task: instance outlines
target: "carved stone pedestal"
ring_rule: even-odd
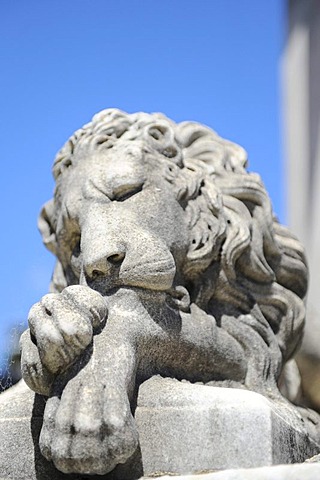
[[[287,404],[269,400],[260,394],[244,390],[189,384],[174,380],[155,377],[141,385],[139,397],[139,406],[136,412],[136,419],[138,423],[144,474],[152,476],[161,473],[200,473],[231,468],[246,468],[270,465],[302,462],[319,451],[319,445],[308,434],[312,423]],[[313,421],[318,421],[316,415]]]
[[[316,436],[318,416],[314,413],[312,422],[284,403],[272,402],[259,394],[243,390],[197,385],[166,378],[154,377],[141,386],[135,417],[138,425],[141,451],[125,465],[119,466],[108,475],[89,478],[117,480],[134,480],[143,476],[152,476],[168,474],[193,474],[225,469],[258,467],[284,463],[302,462],[320,451]],[[81,480],[88,477],[74,475],[70,476],[61,473],[42,457],[37,443],[42,422],[41,414],[45,403],[42,397],[36,396],[22,383],[0,396],[0,479],[21,480]],[[314,432],[310,431],[313,424]]]

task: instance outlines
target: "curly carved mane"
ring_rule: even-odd
[[[120,141],[142,141],[160,154],[161,161],[166,165],[166,175],[187,215],[190,226],[190,244],[184,272],[191,301],[218,319],[228,314],[238,319],[238,331],[245,323],[258,332],[266,344],[270,343],[270,327],[274,334],[282,354],[282,363],[292,356],[301,339],[305,315],[303,299],[306,293],[307,281],[307,270],[303,248],[285,227],[279,224],[273,213],[269,197],[259,176],[246,170],[247,162],[246,152],[239,146],[220,137],[209,128],[194,122],[175,123],[161,114],[127,114],[117,109],[107,109],[95,115],[92,121],[76,132],[59,152],[55,160],[53,171],[56,182],[55,203],[50,220],[54,232],[57,213],[61,205],[60,190],[63,179],[63,172],[84,159],[86,151],[91,152],[114,147]],[[46,245],[59,257],[48,236]],[[62,290],[58,285],[54,275],[54,290]]]

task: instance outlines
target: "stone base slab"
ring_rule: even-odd
[[[144,474],[152,476],[162,474],[197,473],[234,468],[247,468],[271,465],[303,462],[307,458],[319,453],[320,448],[316,441],[310,438],[306,421],[297,411],[284,401],[271,401],[262,395],[245,390],[206,386],[159,377],[154,377],[141,385],[136,416],[139,432]]]
[[[316,436],[320,430],[317,421],[319,417],[315,414],[310,422],[284,402],[273,402],[258,394],[243,390],[197,385],[159,377],[154,377],[141,386],[135,415],[139,431],[141,450],[126,464],[118,467],[108,475],[89,477],[98,480],[132,480],[169,474],[201,474],[223,469],[257,467],[285,463],[302,462],[320,451]],[[35,396],[23,382],[0,395],[0,480],[83,480],[83,476],[62,474],[39,453],[38,442],[45,399]],[[254,480],[295,480],[295,476],[255,476],[251,468],[242,475],[242,470],[217,472],[206,476],[180,477],[194,480]],[[305,472],[318,471],[318,477],[296,477],[316,480],[320,479],[319,464],[288,466]],[[258,474],[264,475],[265,469],[257,469]],[[309,435],[311,423],[313,430]]]
[[[247,469],[236,469],[226,470],[219,472],[207,474],[175,476],[166,476],[158,477],[158,480],[237,480],[320,480],[320,465],[312,464],[296,464],[294,465],[285,465]],[[144,477],[144,480],[154,480],[154,477]]]

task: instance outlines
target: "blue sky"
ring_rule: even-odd
[[[29,308],[46,293],[54,261],[52,256],[42,245],[35,222],[41,205],[50,198],[53,190],[51,167],[54,155],[75,129],[90,120],[94,113],[108,107],[117,107],[128,112],[143,111],[161,111],[176,121],[195,120],[210,126],[223,136],[243,145],[249,153],[249,169],[260,173],[271,195],[275,211],[281,220],[285,219],[284,188],[281,143],[281,115],[279,65],[285,37],[285,0],[103,0],[2,0],[0,7],[0,118],[1,146],[0,205],[2,222],[0,240],[2,259],[0,284],[1,288],[0,317],[0,356],[7,344],[14,323],[25,324]]]

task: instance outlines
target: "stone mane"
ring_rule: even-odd
[[[301,340],[305,316],[304,299],[306,293],[308,275],[304,250],[300,243],[276,218],[272,210],[271,202],[259,175],[247,171],[247,154],[243,148],[218,136],[212,129],[195,122],[184,122],[177,124],[162,114],[151,114],[141,113],[129,114],[116,109],[106,109],[95,115],[91,122],[75,132],[56,156],[53,171],[57,185],[55,198],[56,210],[59,210],[59,186],[63,180],[63,173],[78,162],[86,161],[84,152],[94,152],[113,148],[121,141],[142,141],[161,154],[161,161],[167,165],[166,177],[173,186],[178,199],[184,207],[193,231],[186,269],[189,277],[189,292],[192,300],[208,312],[219,318],[219,312],[239,315],[251,311],[255,304],[262,314],[255,327],[263,337],[265,328],[263,317],[267,320],[276,336],[284,362],[292,356]]]

